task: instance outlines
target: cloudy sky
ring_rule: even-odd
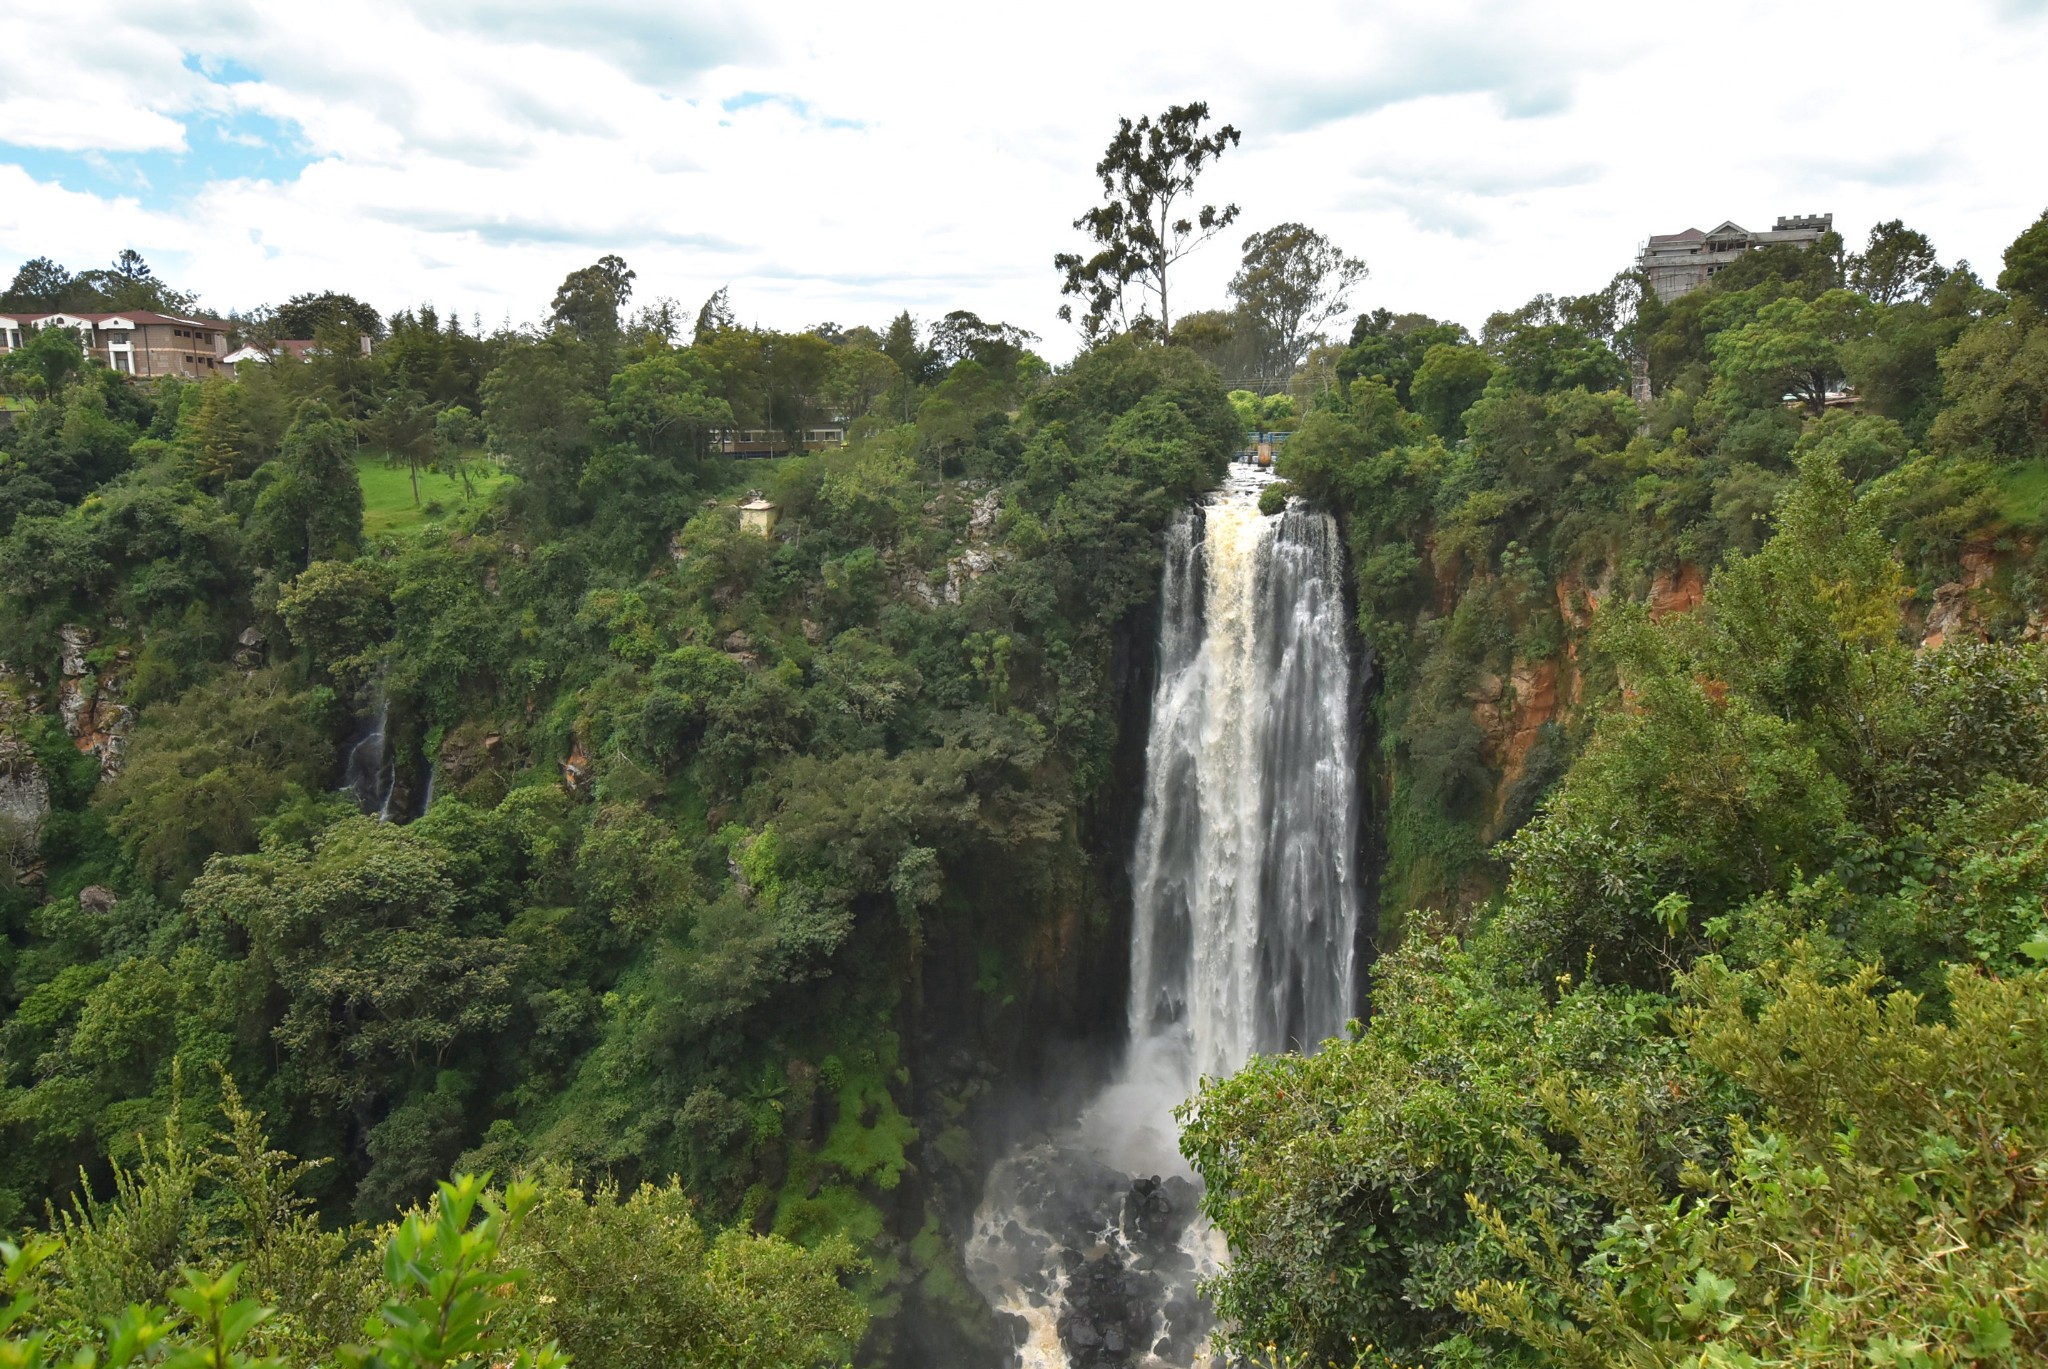
[[[84,269],[131,245],[217,313],[332,287],[388,310],[427,301],[489,325],[535,320],[565,272],[616,251],[638,270],[638,300],[670,295],[690,308],[727,283],[741,319],[784,328],[967,308],[1039,331],[1051,356],[1072,351],[1049,258],[1079,243],[1069,223],[1095,200],[1092,166],[1118,119],[1201,98],[1245,135],[1203,180],[1203,197],[1240,203],[1244,232],[1295,219],[1321,229],[1371,264],[1355,304],[1425,311],[1471,324],[1535,295],[1600,287],[1650,233],[1830,210],[1853,244],[1879,218],[1901,217],[1994,277],[2000,250],[2048,205],[2048,0],[1672,5],[1596,0],[1256,5],[1070,3],[997,6],[516,0],[178,6],[68,2],[0,7],[0,270],[38,254]],[[1220,302],[1241,232],[1191,258],[1175,294],[1190,307]]]

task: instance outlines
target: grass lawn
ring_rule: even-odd
[[[432,522],[445,522],[467,507],[479,506],[512,478],[493,463],[479,460],[471,468],[471,483],[475,492],[473,499],[466,497],[461,480],[451,475],[422,471],[419,478],[419,506],[414,505],[411,478],[405,467],[388,465],[383,455],[365,454],[358,457],[358,473],[365,500],[364,527],[365,537],[415,530]]]
[[[2000,475],[1997,500],[2000,512],[2009,523],[2020,528],[2041,528],[2048,525],[2048,462],[2030,461],[2011,465]]]

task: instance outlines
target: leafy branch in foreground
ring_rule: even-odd
[[[412,1212],[393,1233],[386,1246],[384,1279],[394,1293],[364,1325],[371,1345],[343,1349],[343,1363],[363,1369],[410,1369],[414,1366],[506,1366],[510,1369],[559,1369],[569,1361],[551,1342],[536,1349],[512,1349],[506,1326],[507,1295],[530,1279],[525,1271],[501,1266],[500,1246],[538,1200],[538,1186],[530,1181],[513,1182],[500,1199],[486,1190],[487,1176],[465,1175],[438,1185],[438,1200],[429,1210]]]
[[[341,1363],[365,1369],[562,1369],[570,1362],[552,1343],[518,1348],[514,1296],[530,1277],[502,1259],[502,1243],[538,1200],[537,1184],[512,1183],[501,1199],[486,1189],[488,1176],[466,1175],[440,1185],[437,1203],[412,1213],[394,1229],[386,1245],[384,1275],[389,1295],[361,1327],[366,1344],[341,1348]],[[283,1369],[293,1361],[259,1352],[259,1334],[279,1313],[255,1297],[239,1297],[246,1266],[239,1262],[214,1275],[187,1266],[168,1295],[175,1311],[151,1301],[132,1302],[91,1330],[38,1290],[52,1281],[39,1268],[59,1262],[82,1229],[74,1223],[64,1240],[36,1237],[23,1246],[0,1242],[0,1369],[113,1369],[144,1362],[170,1369]]]
[[[1743,974],[1706,960],[1684,985],[1694,1003],[1677,1016],[1692,1055],[1757,1097],[1756,1121],[1733,1120],[1726,1161],[1684,1168],[1676,1195],[1646,1161],[1640,1111],[1627,1098],[1574,1094],[1556,1080],[1541,1096],[1552,1134],[1569,1140],[1570,1160],[1524,1138],[1554,1179],[1617,1213],[1582,1264],[1538,1217],[1536,1239],[1490,1202],[1469,1199],[1480,1222],[1525,1271],[1521,1278],[1483,1281],[1457,1297],[1460,1308],[1565,1365],[1814,1365],[1850,1362],[1908,1366],[2036,1362],[2048,1349],[2048,1298],[2039,1275],[2048,1265],[2047,1045],[2037,1027],[2048,1004],[2048,973],[2036,970],[1997,979],[1960,964],[1949,969],[1947,1021],[1923,1021],[1921,997],[1906,990],[1877,994],[1880,972],[1868,966],[1838,981],[1816,949],[1795,943],[1786,962]]]

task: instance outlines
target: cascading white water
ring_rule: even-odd
[[[1145,791],[1134,855],[1129,1048],[1121,1074],[1058,1136],[1015,1151],[992,1170],[968,1253],[975,1278],[998,1311],[1014,1319],[1022,1369],[1109,1365],[1181,1366],[1201,1363],[1209,1318],[1193,1286],[1221,1257],[1216,1237],[1192,1211],[1197,1191],[1177,1153],[1172,1110],[1205,1076],[1235,1071],[1255,1052],[1308,1049],[1341,1030],[1353,1007],[1360,902],[1353,671],[1342,589],[1343,551],[1333,519],[1298,507],[1262,516],[1258,499],[1271,478],[1238,466],[1223,490],[1169,532]]]
[[[1147,786],[1134,865],[1134,919],[1130,1027],[1133,1043],[1164,1037],[1185,1048],[1191,1086],[1200,1075],[1234,1071],[1254,1052],[1310,1048],[1340,1030],[1351,1009],[1358,916],[1356,773],[1351,718],[1352,668],[1341,588],[1342,550],[1333,519],[1295,507],[1268,517],[1257,513],[1260,479],[1242,476],[1203,511],[1199,541],[1190,514],[1170,541],[1162,610],[1161,669],[1148,748]]]

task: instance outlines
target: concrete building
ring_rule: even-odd
[[[226,325],[218,321],[185,318],[138,310],[105,313],[41,312],[0,316],[0,354],[23,346],[29,335],[46,327],[65,327],[77,334],[83,352],[122,374],[143,378],[166,376],[203,377],[221,369],[227,354]]]
[[[744,530],[755,533],[763,537],[770,537],[779,518],[781,507],[757,495],[740,506],[741,523]]]
[[[1810,247],[1832,228],[1832,214],[1779,217],[1770,231],[1750,231],[1728,220],[1706,233],[1693,227],[1676,234],[1652,235],[1640,250],[1638,263],[1659,299],[1668,302],[1701,287],[1724,266],[1752,248],[1784,243]]]

